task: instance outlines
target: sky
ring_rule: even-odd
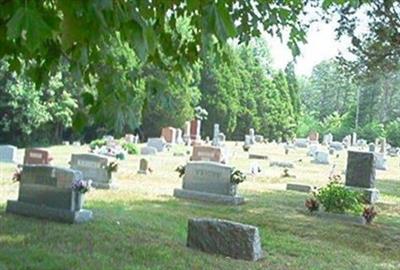
[[[295,70],[297,75],[302,75],[309,76],[311,73],[314,66],[325,60],[331,59],[336,56],[341,52],[344,56],[351,57],[348,51],[350,44],[350,38],[342,38],[340,41],[336,40],[335,28],[336,24],[332,22],[330,23],[317,22],[311,25],[307,35],[307,43],[300,46],[301,54],[297,59]],[[281,69],[285,68],[286,64],[292,60],[291,50],[277,38],[265,34],[264,38],[270,48],[273,60],[274,68]]]

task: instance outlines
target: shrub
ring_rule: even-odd
[[[90,147],[90,149],[95,150],[93,149],[99,148],[105,145],[106,145],[106,141],[102,139],[99,139],[91,141],[89,145]]]
[[[122,144],[122,148],[126,151],[131,155],[135,155],[139,154],[139,150],[137,145],[133,143],[128,143],[126,142]]]
[[[399,119],[389,123],[386,127],[386,136],[389,143],[390,144],[393,146],[399,147],[400,145],[400,119]]]
[[[383,124],[380,123],[376,121],[374,121],[367,124],[363,127],[358,130],[359,137],[362,138],[366,139],[368,141],[375,141],[376,138],[381,138],[385,137],[385,130]]]
[[[320,189],[316,195],[317,200],[324,206],[326,212],[344,213],[348,211],[353,212],[358,214],[362,212],[362,194],[358,192],[353,191],[347,188],[342,184],[337,181],[331,181],[327,186]]]

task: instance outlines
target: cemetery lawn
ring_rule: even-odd
[[[297,179],[281,178],[282,168],[268,167],[268,160],[248,160],[248,153],[243,152],[240,145],[229,143],[232,153],[231,164],[248,173],[251,163],[257,162],[264,171],[257,177],[249,176],[247,181],[239,186],[239,191],[248,201],[242,206],[224,206],[176,199],[171,196],[173,189],[181,187],[181,180],[174,171],[177,166],[185,163],[188,157],[176,157],[171,154],[176,150],[149,157],[153,173],[148,175],[137,175],[140,156],[132,156],[120,163],[120,169],[116,175],[120,188],[116,190],[92,190],[86,197],[85,208],[93,211],[94,219],[87,224],[71,225],[5,214],[6,200],[17,198],[18,184],[11,181],[15,165],[0,163],[0,269],[202,269],[392,269],[400,269],[400,175],[399,158],[388,157],[389,171],[377,171],[378,187],[381,192],[381,201],[377,205],[379,215],[372,226],[354,225],[337,221],[326,220],[308,215],[304,208],[304,200],[309,196],[304,193],[283,191],[286,182],[306,183],[320,186],[327,183],[331,165],[313,165],[305,154],[306,150],[293,150],[285,157],[283,147],[271,144],[259,146],[255,153],[268,155],[271,160],[295,162],[296,167],[288,172],[295,175]],[[247,262],[204,253],[186,248],[187,220],[193,217],[209,217],[226,219],[259,226],[263,248],[266,252],[265,259],[255,262]],[[48,149],[53,155],[55,165],[67,166],[71,153],[87,153],[87,146],[55,146]],[[338,158],[333,158],[338,174],[344,169],[346,155],[343,151]]]

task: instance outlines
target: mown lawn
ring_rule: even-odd
[[[400,187],[398,158],[389,159],[390,171],[378,173],[378,186],[382,194],[382,202],[378,204],[379,215],[372,226],[362,226],[321,219],[305,214],[303,204],[307,194],[279,190],[283,182],[294,181],[279,177],[282,169],[266,167],[267,161],[257,161],[263,168],[262,175],[250,178],[241,187],[240,191],[248,200],[245,205],[234,207],[174,199],[171,195],[173,188],[180,186],[181,181],[173,170],[178,165],[184,163],[187,157],[172,157],[172,151],[149,159],[155,173],[145,176],[136,174],[139,157],[131,157],[121,163],[121,169],[116,175],[120,186],[118,190],[94,190],[88,194],[85,207],[93,211],[95,219],[88,224],[70,225],[12,215],[4,214],[6,199],[16,199],[18,184],[10,182],[13,166],[0,163],[0,269],[229,269],[400,269]],[[262,245],[267,254],[265,259],[257,262],[247,262],[203,253],[185,247],[186,239],[187,220],[192,217],[211,217],[227,219],[259,226],[262,239]],[[320,166],[310,163],[301,149],[285,157],[281,148],[273,145],[259,147],[260,151],[268,153],[272,159],[287,160],[304,159],[291,172],[297,176],[295,181],[322,185],[327,182],[330,166]],[[57,147],[49,148],[55,158],[55,164],[66,166],[70,153],[87,151],[85,147]],[[232,164],[246,171],[250,163],[245,153],[232,144]],[[345,164],[345,153],[336,161],[339,172]]]

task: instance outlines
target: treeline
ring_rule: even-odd
[[[338,141],[352,132],[357,132],[359,137],[373,142],[376,138],[386,137],[390,144],[400,147],[400,71],[367,73],[367,74],[356,72],[348,68],[348,63],[342,63],[337,58],[321,63],[314,68],[310,77],[299,79],[301,100],[303,107],[303,114],[297,132],[299,136],[306,136],[312,129],[324,134],[331,132]]]
[[[204,136],[212,136],[213,123],[218,123],[229,139],[243,139],[249,128],[254,128],[257,132],[271,139],[283,139],[294,136],[300,113],[300,104],[297,83],[292,64],[284,71],[272,70],[271,59],[265,41],[259,40],[240,46],[231,45],[217,50],[212,46],[203,50],[201,62],[184,70],[168,70],[168,58],[163,59],[164,66],[142,65],[133,50],[118,40],[111,40],[100,49],[96,77],[81,78],[74,73],[66,59],[60,61],[59,68],[50,79],[48,84],[37,86],[28,79],[29,66],[19,67],[24,71],[17,75],[6,61],[0,61],[0,141],[20,145],[26,145],[58,143],[64,140],[83,140],[88,141],[106,134],[112,134],[117,137],[125,134],[138,132],[145,137],[159,136],[161,128],[165,126],[183,127],[186,121],[193,119],[195,106],[200,106],[208,111],[208,119],[204,121],[202,131]]]

